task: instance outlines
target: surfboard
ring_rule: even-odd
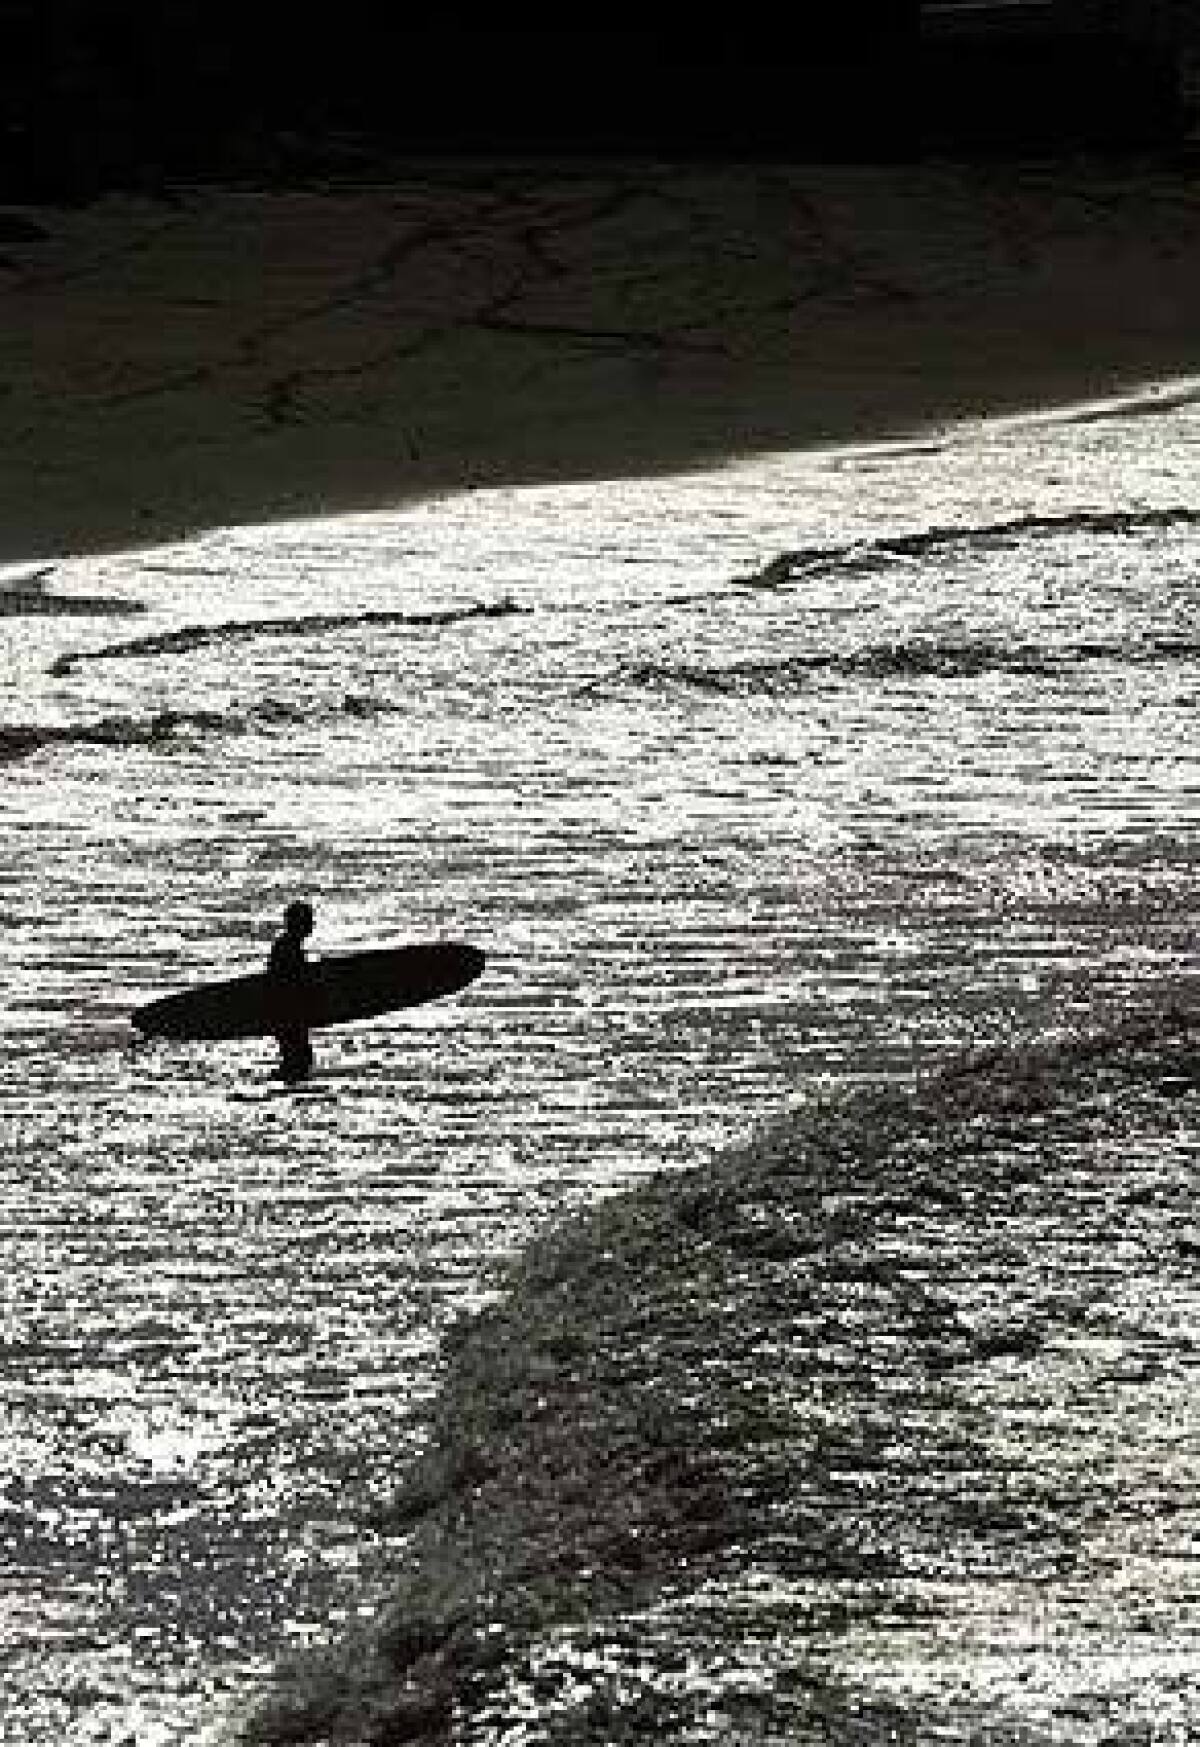
[[[311,960],[303,1004],[299,1009],[289,995],[282,1000],[279,985],[262,972],[201,985],[162,997],[137,1008],[131,1015],[132,1024],[147,1038],[186,1040],[234,1040],[272,1035],[288,1020],[315,1029],[372,1018],[399,1009],[420,1005],[463,990],[481,974],[486,961],[482,951],[467,944],[444,942],[363,951]]]

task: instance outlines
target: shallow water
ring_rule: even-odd
[[[450,1488],[407,1560],[392,1622],[448,1649],[407,1671],[431,1698],[450,1674],[463,1744],[626,1740],[1022,1743],[1188,1741],[1197,1735],[1194,1598],[1198,1576],[1195,1447],[1197,1027],[1152,1010],[1135,1019],[992,1050],[924,1080],[918,1096],[878,1085],[807,1108],[698,1172],[615,1199],[526,1256],[511,1300],[473,1325],[438,1405],[438,1464]],[[369,1714],[372,1685],[350,1661],[349,1716]],[[389,1670],[384,1697],[403,1691],[403,1668]],[[476,1451],[463,1485],[452,1475]]]
[[[444,1327],[490,1294],[494,1265],[548,1218],[659,1170],[695,1164],[815,1089],[911,1075],[965,1047],[1194,994],[1200,511],[1192,484],[1200,416],[1186,403],[961,430],[936,443],[772,458],[682,478],[473,494],[383,516],[216,533],[158,552],[65,563],[35,585],[0,577],[7,688],[0,742],[3,1033],[4,1577],[0,1584],[0,1742],[154,1744],[204,1739],[276,1655],[370,1609],[403,1551],[371,1528],[373,1509],[420,1438]],[[129,1049],[127,1011],[168,986],[257,964],[285,900],[301,892],[317,905],[315,951],[441,935],[485,945],[490,969],[461,999],[319,1039],[320,1080],[300,1097],[275,1093],[265,1046]],[[1192,1171],[1193,1130],[1153,1135],[1156,1170]],[[1145,1249],[1130,1254],[1122,1294],[1157,1290]],[[876,1632],[857,1659],[887,1686],[888,1642]],[[1191,1665],[1191,1640],[1165,1623],[1163,1655]]]

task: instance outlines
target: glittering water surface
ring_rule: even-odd
[[[157,552],[62,564],[50,578],[0,577],[6,690],[0,727],[3,1335],[0,1740],[7,1744],[199,1742],[274,1656],[370,1609],[401,1549],[371,1528],[373,1508],[417,1443],[445,1323],[488,1295],[493,1265],[548,1217],[663,1167],[691,1165],[820,1086],[906,1075],[967,1045],[1090,1019],[1129,1000],[1192,999],[1200,780],[1200,514],[1192,481],[1200,418],[1186,403],[1158,413],[998,425],[931,444],[765,460],[686,478],[474,494],[384,516],[212,534]],[[129,1007],[179,983],[256,966],[285,900],[303,893],[317,906],[316,951],[446,935],[488,948],[487,975],[460,999],[319,1038],[320,1079],[300,1096],[275,1092],[265,1044],[129,1049]],[[1091,1432],[1145,1453],[1184,1415],[1196,1303],[1177,1281],[1171,1388],[1113,1401]],[[847,1665],[880,1692],[946,1681],[947,1644],[970,1659],[969,1596],[922,1658],[877,1625],[847,1643]],[[1088,1648],[1135,1687],[1151,1663],[1195,1672],[1170,1580],[1157,1613],[1153,1549],[1137,1581],[1154,1645],[1114,1625]],[[1079,1464],[1053,1370],[1034,1371],[1028,1413],[1050,1461]],[[1141,1302],[1159,1293],[1152,1195],[1147,1240],[1115,1252],[1114,1295]],[[1185,1112],[1148,1152],[1150,1177],[1191,1181],[1196,1137]],[[1071,1230],[1038,1237],[1065,1268]]]

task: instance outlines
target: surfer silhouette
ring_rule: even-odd
[[[310,967],[304,944],[315,926],[312,906],[301,900],[287,905],[284,915],[284,930],[275,940],[270,950],[267,973],[271,985],[272,1005],[276,1018],[274,1033],[280,1049],[279,1075],[287,1084],[296,1084],[308,1078],[312,1071],[314,1058],[310,1041],[307,1013],[310,990]]]

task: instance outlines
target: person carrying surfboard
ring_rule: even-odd
[[[268,962],[268,976],[272,984],[273,1005],[277,1005],[278,1017],[274,1032],[280,1051],[279,1074],[287,1084],[296,1084],[309,1077],[313,1069],[314,1057],[309,1035],[308,1012],[311,985],[310,968],[304,944],[314,928],[314,914],[310,904],[299,899],[288,904],[284,913],[284,929],[271,946]]]

